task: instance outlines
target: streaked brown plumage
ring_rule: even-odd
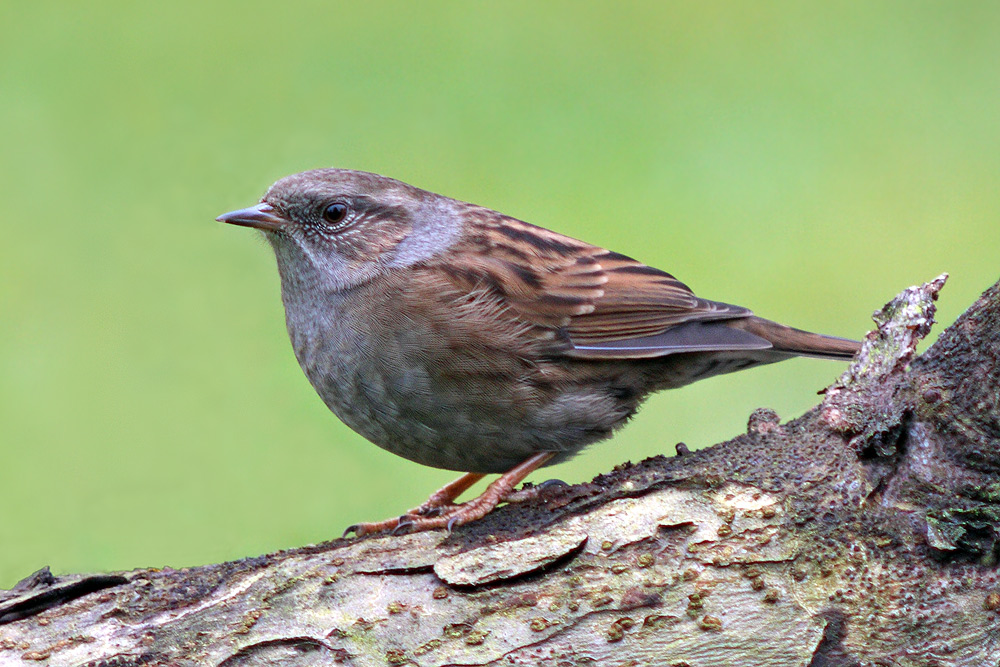
[[[276,252],[289,333],[300,364],[322,399],[344,422],[377,445],[419,463],[470,473],[403,518],[403,525],[423,529],[468,522],[486,513],[534,468],[564,460],[622,426],[651,392],[680,386],[710,376],[803,355],[847,360],[858,348],[857,342],[797,330],[754,316],[749,309],[699,298],[673,276],[620,254],[467,203],[440,196],[376,174],[326,168],[289,176],[273,185],[258,206],[222,215],[220,221],[262,229]],[[452,504],[457,495],[485,474],[514,470],[469,504]],[[398,527],[395,520],[353,527],[360,533]]]

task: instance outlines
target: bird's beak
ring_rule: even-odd
[[[277,214],[272,206],[262,203],[255,206],[226,213],[216,218],[217,221],[269,231],[282,231],[286,225],[286,220]]]

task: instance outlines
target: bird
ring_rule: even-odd
[[[349,427],[377,446],[417,463],[465,473],[401,516],[350,526],[344,535],[448,529],[482,518],[514,493],[518,483],[538,468],[562,462],[621,428],[652,392],[680,387],[701,379],[800,356],[847,360],[860,348],[857,341],[803,331],[755,316],[748,308],[701,298],[673,275],[619,253],[520,220],[478,205],[440,195],[376,173],[327,167],[290,175],[275,182],[256,205],[220,215],[217,221],[261,230],[275,253],[289,337],[300,366],[323,402]],[[458,497],[488,474],[501,474],[480,496],[459,504]]]

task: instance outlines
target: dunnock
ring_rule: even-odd
[[[563,461],[624,425],[651,392],[677,387],[708,377],[798,356],[849,359],[860,346],[855,341],[809,333],[757,317],[746,308],[702,299],[671,275],[620,254],[505,216],[495,211],[435,194],[377,174],[341,169],[321,169],[288,176],[273,185],[257,206],[220,215],[219,221],[263,230],[276,255],[288,332],[300,366],[326,405],[351,428],[381,447],[418,463],[467,473],[400,518],[350,527],[358,534],[401,528],[420,530],[461,524],[484,516],[535,468]],[[504,473],[479,498],[457,505],[454,499],[487,473]]]

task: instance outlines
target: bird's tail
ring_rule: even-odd
[[[771,342],[774,351],[791,355],[844,360],[852,358],[862,345],[859,341],[813,333],[786,326],[772,321],[754,316],[731,321],[726,323],[730,326],[742,329]]]

